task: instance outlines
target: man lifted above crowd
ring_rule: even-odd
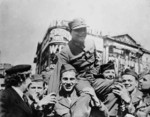
[[[107,97],[107,96],[110,92],[114,98],[116,98],[111,91],[111,85],[114,83],[111,81],[106,81],[105,79],[99,78],[96,79],[95,77],[97,74],[97,70],[95,69],[96,61],[96,51],[94,43],[91,39],[87,38],[86,39],[87,33],[87,26],[83,19],[75,19],[72,21],[68,23],[69,27],[72,38],[68,45],[64,47],[62,51],[57,55],[58,59],[58,61],[54,70],[52,79],[50,79],[49,84],[49,92],[56,91],[57,93],[59,89],[60,75],[60,71],[62,64],[69,64],[75,67],[75,68],[77,72],[77,77],[78,83],[76,86],[77,91],[79,92],[82,97],[82,99],[77,103],[79,107],[78,110],[78,117],[80,113],[80,116],[82,117],[83,113],[87,112],[89,109],[89,103],[91,99],[91,97],[90,95],[85,93],[83,89],[90,88],[91,91],[92,89],[94,94],[96,90],[96,93],[101,96]],[[77,117],[77,115],[72,116],[75,117]],[[87,117],[89,116],[88,114]]]

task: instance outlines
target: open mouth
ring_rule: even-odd
[[[67,84],[66,86],[65,84],[66,89],[71,89],[72,87],[72,85],[71,84]]]
[[[129,88],[133,85],[125,85],[126,88]]]

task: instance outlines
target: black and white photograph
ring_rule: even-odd
[[[0,117],[150,117],[150,0],[0,0]]]

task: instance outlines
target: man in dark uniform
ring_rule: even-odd
[[[31,72],[31,65],[17,65],[13,67],[7,70],[6,69],[6,74],[5,83],[6,87],[5,90],[2,91],[0,95],[0,117],[32,117],[32,110],[28,104],[27,99],[24,95],[24,93],[27,89],[27,87],[31,82],[30,76]]]
[[[94,43],[91,39],[87,38],[86,39],[87,31],[87,26],[83,19],[74,19],[73,21],[69,22],[70,34],[71,32],[72,39],[68,44],[66,47],[64,47],[62,51],[57,55],[58,59],[58,61],[54,70],[52,79],[50,79],[49,84],[49,92],[56,91],[57,93],[59,89],[60,75],[60,71],[62,64],[70,64],[76,68],[77,74],[78,83],[76,86],[77,89],[80,93],[82,97],[82,100],[78,101],[79,108],[75,108],[78,110],[76,114],[79,114],[77,115],[73,115],[73,117],[76,117],[80,115],[80,117],[86,112],[89,111],[89,103],[91,99],[91,96],[87,94],[84,93],[84,89],[88,87],[89,88],[91,88],[91,91],[92,89],[94,94],[96,90],[97,95],[98,94],[101,94],[101,96],[105,96],[109,93],[111,93],[111,85],[114,83],[111,81],[107,81],[103,79],[99,78],[100,79],[94,79],[96,78],[92,76],[95,75],[97,75],[97,71],[95,67],[96,59],[96,51]],[[88,114],[87,117],[89,116]]]
[[[118,114],[119,110],[119,106],[121,103],[120,98],[110,91],[110,93],[108,93],[107,91],[105,92],[107,95],[98,94],[98,96],[103,102],[106,106],[108,108],[109,114],[110,117],[116,117]],[[109,63],[103,64],[101,65],[100,68],[99,72],[101,76],[101,78],[102,78],[107,82],[112,82],[113,86],[112,84],[111,89],[113,92],[113,88],[116,81],[117,81],[115,71],[115,67],[113,62],[111,61],[107,62]]]

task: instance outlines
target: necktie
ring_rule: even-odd
[[[28,100],[26,95],[23,95],[23,99],[25,103],[29,106]]]

